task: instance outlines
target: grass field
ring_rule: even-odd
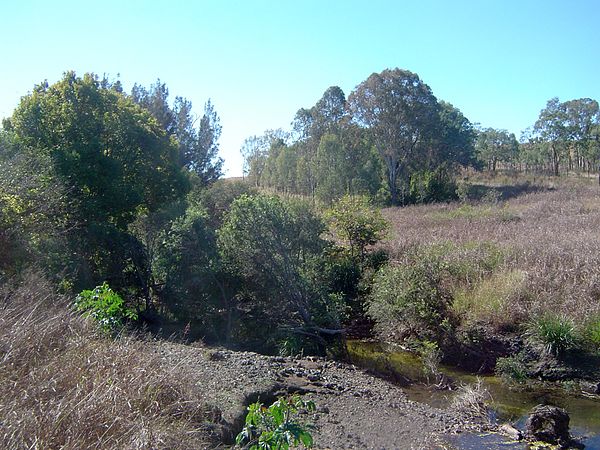
[[[453,310],[461,319],[463,325],[480,324],[498,330],[515,328],[547,315],[564,318],[572,323],[580,335],[588,335],[600,326],[600,188],[594,179],[570,178],[560,180],[538,179],[533,183],[529,180],[496,180],[473,186],[471,190],[478,193],[479,200],[384,209],[384,215],[391,224],[391,235],[384,245],[393,260],[401,262],[416,251],[434,248],[446,248],[444,258],[460,260],[462,265],[476,259],[483,246],[499,254],[498,259],[492,267],[475,271],[471,279],[463,278],[449,287],[453,293]]]

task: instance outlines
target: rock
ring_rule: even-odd
[[[564,409],[548,405],[537,405],[533,409],[528,418],[526,424],[526,432],[528,437],[540,441],[553,444],[565,444],[571,441],[569,430],[569,425],[570,419],[568,414]]]
[[[512,425],[508,424],[504,424],[499,427],[499,432],[505,435],[514,440],[519,441],[523,438],[522,433],[521,431],[513,427]]]

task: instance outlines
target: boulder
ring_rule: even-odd
[[[537,405],[530,413],[526,423],[526,434],[531,439],[548,443],[563,445],[572,441],[569,431],[569,425],[570,419],[568,414],[564,409],[548,405]]]

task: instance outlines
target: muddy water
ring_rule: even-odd
[[[559,406],[567,410],[571,418],[571,433],[583,442],[587,449],[600,450],[600,399],[585,398],[575,389],[562,388],[555,385],[517,386],[509,386],[496,376],[479,376],[483,384],[491,395],[495,419],[501,422],[509,422],[523,430],[527,413],[536,405],[541,403]],[[452,398],[454,392],[440,390],[427,386],[427,380],[420,359],[412,353],[395,350],[377,343],[350,340],[347,344],[348,352],[353,363],[359,366],[373,370],[400,383],[411,399],[442,408],[448,405]],[[442,366],[441,371],[457,383],[472,383],[477,381],[477,376],[451,367]],[[463,436],[456,444],[459,448],[475,448],[482,445],[486,448],[492,448],[496,446],[486,444],[486,440],[493,439],[488,436],[471,436]]]

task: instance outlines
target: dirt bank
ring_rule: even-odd
[[[438,448],[445,443],[447,436],[479,427],[453,412],[441,410],[409,400],[399,387],[377,378],[353,366],[320,358],[289,358],[264,356],[249,352],[238,352],[161,342],[156,344],[155,352],[159,352],[166,364],[181,366],[181,376],[193,377],[204,392],[207,400],[220,408],[222,412],[222,431],[224,441],[229,443],[241,427],[246,405],[260,397],[261,401],[268,403],[278,395],[290,392],[300,392],[312,399],[317,404],[317,411],[306,419],[315,425],[313,434],[317,448],[324,449],[354,448],[359,449],[419,449]]]

